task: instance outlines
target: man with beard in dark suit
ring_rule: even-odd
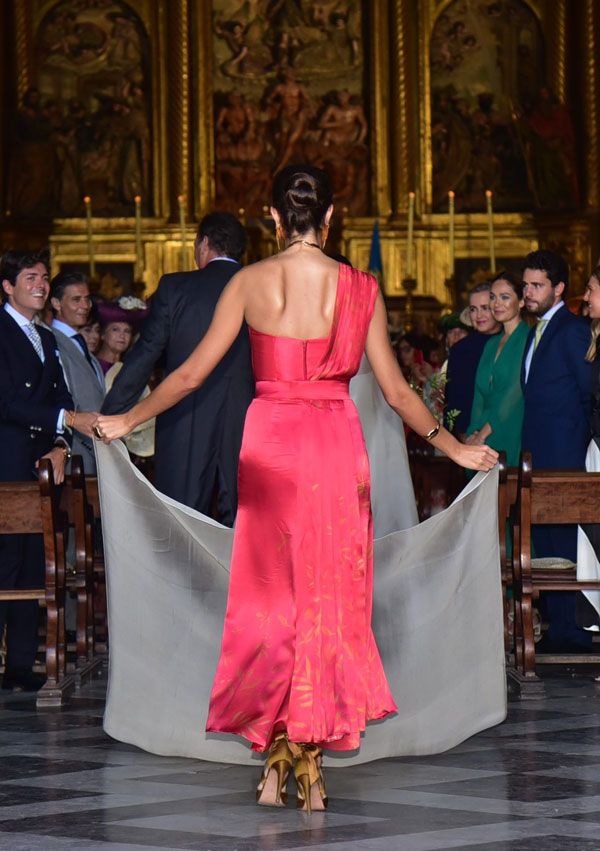
[[[554,251],[538,250],[525,257],[523,277],[525,306],[538,320],[531,330],[526,345],[521,377],[525,402],[522,438],[522,448],[531,452],[534,469],[585,469],[585,459],[590,436],[592,377],[591,364],[585,359],[590,340],[589,322],[570,313],[564,301],[569,283],[569,269],[566,260]],[[576,592],[545,592],[544,599],[549,628],[544,641],[547,650],[588,650],[591,646],[591,635],[576,625]],[[532,532],[536,557],[560,557],[577,561],[577,526],[551,525],[534,526]]]
[[[0,309],[0,481],[29,481],[34,480],[39,459],[46,458],[51,461],[55,483],[60,484],[64,479],[64,468],[69,453],[70,437],[68,430],[73,418],[73,402],[66,385],[53,333],[33,321],[43,309],[49,294],[47,253],[7,251],[0,260],[0,282],[4,304]],[[32,672],[37,646],[38,601],[0,602],[0,638],[6,625],[7,656],[2,689],[35,691],[43,685],[45,677]],[[45,564],[42,535],[13,534],[0,536],[0,589],[43,588]]]
[[[237,472],[245,415],[254,393],[248,334],[245,326],[235,343],[201,388],[158,417],[156,425],[155,485],[161,492],[205,514],[209,513],[216,488],[219,520],[226,525],[233,526],[237,507]],[[102,414],[114,414],[126,412],[137,402],[157,362],[164,356],[167,375],[185,361],[208,330],[218,300],[227,283],[239,269],[246,245],[246,236],[242,224],[230,213],[215,212],[203,217],[195,241],[195,256],[198,270],[164,275],[153,297],[151,311],[143,326],[140,338],[129,353],[102,407]]]

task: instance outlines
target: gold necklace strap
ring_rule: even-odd
[[[301,244],[305,245],[309,247],[313,247],[321,249],[321,246],[316,243],[312,242],[302,239],[296,239],[289,243],[286,247],[287,248],[291,247],[297,244]]]

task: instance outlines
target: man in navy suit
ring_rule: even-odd
[[[237,339],[202,387],[159,416],[156,422],[155,479],[157,489],[174,499],[208,515],[216,491],[219,520],[232,527],[237,509],[237,471],[246,411],[254,395],[254,389],[248,333],[245,324]],[[136,403],[156,364],[164,358],[167,375],[179,367],[189,356],[208,330],[219,298],[226,285],[239,269],[246,245],[246,234],[240,222],[230,213],[214,212],[205,216],[200,223],[195,243],[195,258],[199,270],[163,275],[153,296],[150,315],[145,321],[139,339],[125,358],[124,364],[102,406],[102,414],[117,414],[128,410]]]
[[[44,307],[49,293],[47,252],[31,253],[8,251],[0,260],[0,280],[4,304],[0,311],[0,481],[32,481],[40,458],[51,460],[55,483],[62,483],[71,440],[65,425],[72,413],[73,403],[65,382],[53,334],[33,321]],[[37,646],[37,601],[0,602],[0,633],[7,627],[7,655],[2,687],[6,689],[38,690],[45,679],[32,672]],[[39,588],[44,585],[44,555],[42,535],[1,535],[0,540],[0,589]]]
[[[547,250],[531,252],[525,259],[523,277],[525,306],[537,319],[536,326],[531,330],[525,350],[522,373],[525,406],[521,448],[531,452],[534,468],[559,469],[585,469],[585,457],[590,438],[591,391],[592,387],[591,364],[584,359],[589,346],[590,332],[588,322],[570,313],[563,300],[568,287],[569,273],[567,262],[557,253]],[[565,648],[585,648],[591,645],[591,635],[577,627],[575,619],[576,594],[571,592],[553,592],[545,595],[547,613],[550,624],[547,636],[548,644]],[[548,525],[532,529],[536,557],[555,556],[577,560],[577,538],[575,526]]]

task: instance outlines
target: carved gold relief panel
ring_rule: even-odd
[[[540,4],[521,0],[453,0],[427,5],[421,23],[422,67],[421,118],[426,128],[421,188],[428,209],[447,210],[447,192],[456,191],[456,211],[477,211],[485,208],[485,189],[493,189],[495,209],[508,211],[545,210],[577,210],[581,203],[580,180],[573,123],[569,108],[565,102],[565,3]]]
[[[273,173],[287,164],[304,160],[326,168],[331,175],[337,203],[352,213],[365,213],[369,207],[369,127],[365,107],[365,53],[363,39],[363,4],[358,0],[322,0],[313,3],[296,0],[214,0],[210,22],[211,34],[214,141],[215,200],[218,206],[236,211],[242,207],[250,214],[262,214],[263,205],[268,201]]]
[[[148,0],[126,3],[115,0],[66,0],[19,2],[12,3],[17,36],[17,84],[18,106],[11,143],[12,158],[9,168],[8,207],[13,218],[46,218],[82,215],[84,194],[92,197],[95,215],[112,216],[132,214],[135,196],[141,194],[144,214],[161,214],[164,206],[164,189],[159,178],[165,149],[164,122],[161,118],[160,41],[158,37],[161,6]]]

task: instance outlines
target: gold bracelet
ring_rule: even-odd
[[[436,426],[430,430],[425,436],[424,434],[424,439],[430,441],[437,436],[439,432],[441,427],[439,423]]]

